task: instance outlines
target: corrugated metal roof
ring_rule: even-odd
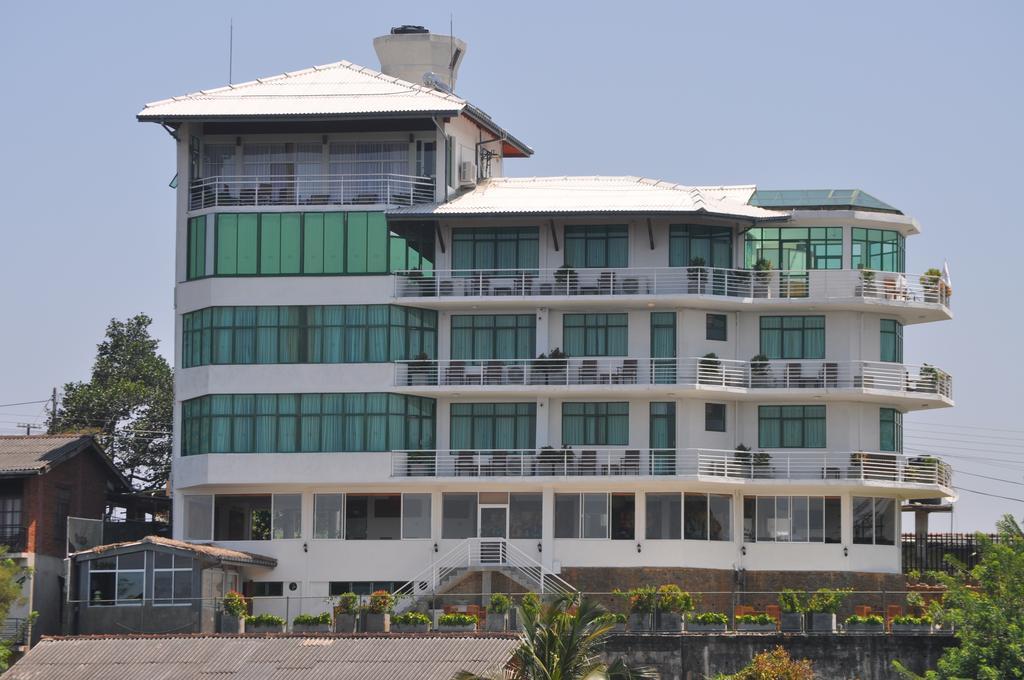
[[[0,474],[39,472],[69,457],[96,443],[92,436],[70,435],[2,435],[0,439]]]
[[[81,680],[91,678],[126,680],[206,680],[214,675],[225,680],[306,680],[313,677],[319,680],[449,680],[457,671],[466,670],[483,675],[502,671],[519,643],[518,638],[508,635],[429,634],[425,635],[353,636],[105,636],[66,638],[45,638],[3,676],[3,680]]]
[[[140,546],[147,544],[158,545],[189,552],[223,562],[273,567],[278,564],[275,558],[214,545],[190,543],[154,535],[145,537],[137,541],[123,542],[103,545],[72,553],[71,557],[97,555],[129,547]]]
[[[494,178],[481,181],[475,188],[444,203],[422,204],[388,211],[393,216],[427,216],[503,214],[628,213],[699,213],[755,219],[784,219],[789,213],[748,205],[748,201],[755,190],[755,186],[690,186],[633,176]]]
[[[466,107],[466,101],[457,96],[414,84],[344,60],[303,70],[193,93],[147,104],[137,118],[146,121],[171,121],[187,119],[317,116],[337,116],[371,114],[434,113],[458,114]]]

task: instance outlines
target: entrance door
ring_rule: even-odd
[[[494,538],[506,539],[508,534],[508,505],[479,505],[479,536],[481,539]],[[493,541],[481,540],[480,545],[480,558],[482,564],[504,564],[506,560],[505,541]]]

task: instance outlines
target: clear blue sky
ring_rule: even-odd
[[[954,374],[957,409],[907,417],[907,446],[945,454],[963,472],[957,485],[1024,499],[1024,418],[1020,418],[1022,265],[1013,253],[1024,250],[1021,202],[1024,179],[1024,48],[1020,39],[1024,2],[824,2],[506,3],[460,2],[425,10],[426,3],[256,2],[11,3],[4,9],[5,36],[0,49],[7,84],[0,115],[3,156],[0,191],[6,209],[0,269],[0,404],[46,398],[52,386],[86,377],[107,320],[146,311],[168,357],[172,347],[173,147],[160,126],[136,123],[133,116],[149,101],[223,84],[227,81],[229,17],[235,23],[235,81],[346,59],[377,68],[371,40],[399,23],[418,23],[445,33],[452,10],[457,34],[470,44],[457,89],[536,149],[535,158],[508,162],[509,175],[634,174],[695,184],[755,183],[764,188],[861,188],[919,218],[924,234],[908,242],[908,269],[914,273],[950,260],[956,320],[908,330],[906,361],[935,363]],[[1024,504],[964,492],[955,517],[956,529],[989,528],[1002,511],[1024,516]],[[41,408],[0,408],[0,432],[14,432],[14,421],[41,420]],[[932,526],[949,529],[948,517]]]

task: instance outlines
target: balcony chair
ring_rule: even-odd
[[[239,189],[238,205],[256,205],[256,188],[252,186],[246,186]]]
[[[508,473],[508,453],[505,451],[496,451],[491,454],[489,465],[487,467],[487,474],[491,476],[506,476]]]
[[[802,373],[802,365],[799,363],[788,363],[786,366],[786,386],[790,388],[805,387],[804,379]]]
[[[582,450],[580,460],[578,466],[578,474],[583,475],[597,475],[597,458],[595,450]]]
[[[260,183],[257,188],[256,195],[256,205],[269,205],[273,203],[273,191],[272,184],[268,183]]]
[[[832,362],[827,362],[822,365],[820,379],[819,377],[820,386],[826,388],[839,388],[839,376],[838,363]]]
[[[625,451],[622,461],[621,468],[622,474],[627,475],[640,475],[640,451],[635,449],[630,449]]]
[[[451,361],[445,372],[445,385],[463,385],[467,384],[467,377],[465,371],[466,365],[464,361]]]
[[[635,359],[625,359],[620,370],[612,382],[619,384],[636,384],[638,376],[638,361]]]
[[[507,384],[514,385],[521,385],[526,384],[525,377],[525,367],[521,364],[511,364],[506,369]]]
[[[596,360],[587,359],[582,361],[579,370],[579,384],[598,384],[598,373]]]
[[[477,465],[475,459],[475,454],[471,451],[461,451],[456,454],[455,469],[456,476],[477,476]]]
[[[776,604],[770,604],[765,606],[765,614],[773,619],[774,619],[777,629],[781,622],[781,607]]]
[[[498,385],[503,384],[502,375],[504,366],[502,362],[498,361],[488,361],[483,368],[482,380],[482,384],[487,385]]]
[[[614,272],[602,272],[599,276],[597,286],[598,294],[605,295],[609,295],[613,293],[614,283]]]

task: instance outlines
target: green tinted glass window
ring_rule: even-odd
[[[888,319],[882,319],[880,322],[880,360],[886,362],[892,362],[901,363],[903,360],[903,326],[899,321]]]
[[[745,242],[745,267],[752,268],[761,260],[769,261],[774,269],[793,271],[800,271],[822,269],[841,269],[843,261],[843,242],[842,227],[797,228],[793,227],[756,227],[746,231]]]
[[[826,444],[826,411],[824,406],[790,406],[759,406],[759,439],[758,446],[762,448],[824,448]]]
[[[217,216],[216,223],[216,275],[237,275],[237,250],[238,228],[238,215],[230,214],[222,214]]]
[[[856,269],[861,268],[892,272],[905,272],[905,238],[897,231],[889,230],[854,228],[851,235],[851,268]]]
[[[890,408],[880,408],[880,451],[893,452],[902,452],[903,448],[903,415],[900,411]]]
[[[608,356],[626,356],[628,347],[628,314],[564,314],[563,319],[563,339],[564,351],[571,357]]]
[[[628,266],[628,227],[624,225],[614,225],[610,226],[566,226],[564,239],[565,243],[565,265],[574,268],[607,268]]]
[[[727,227],[715,227],[688,225],[670,225],[669,265],[674,267],[701,266],[724,268],[732,268],[732,229]]]
[[[825,359],[825,316],[762,316],[760,320],[760,351],[769,359]]]
[[[187,250],[186,279],[190,280],[206,276],[206,215],[189,219],[187,238]]]
[[[564,402],[562,406],[562,444],[568,446],[592,446],[596,445],[615,446],[626,446],[629,442],[629,402]]]

